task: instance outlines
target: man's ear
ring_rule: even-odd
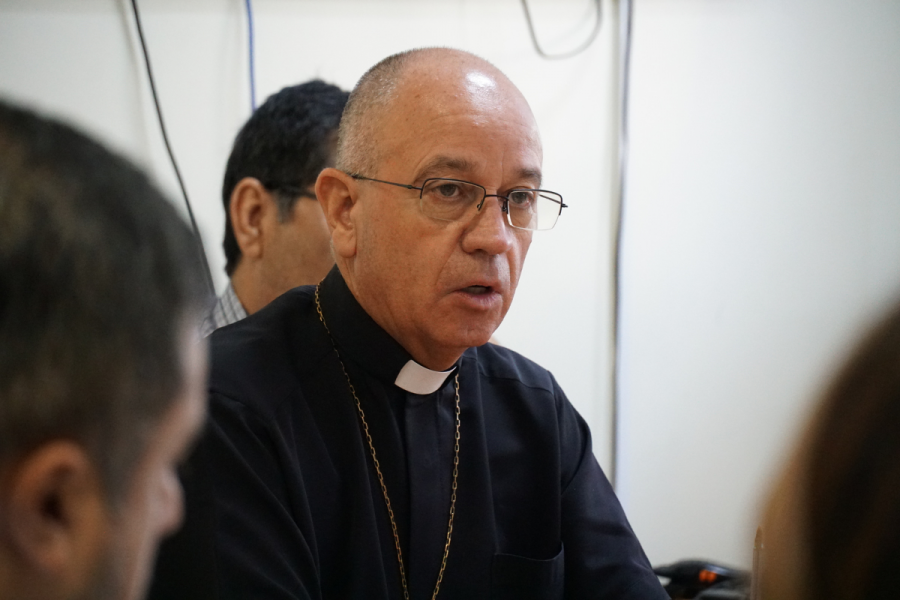
[[[101,558],[108,547],[111,530],[111,514],[99,473],[82,447],[73,442],[61,440],[44,444],[11,466],[5,481],[3,526],[8,538],[6,542],[28,570],[45,579],[46,583],[76,590],[93,576]]]
[[[251,258],[260,258],[263,252],[263,235],[266,218],[271,218],[271,212],[276,209],[270,193],[259,180],[251,177],[245,177],[238,182],[232,192],[229,205],[229,216],[236,240],[242,255]]]
[[[336,254],[345,258],[350,258],[356,254],[356,230],[353,218],[353,210],[357,204],[356,182],[347,174],[335,168],[326,168],[320,173],[316,182],[316,194],[326,218],[332,235],[332,245]]]

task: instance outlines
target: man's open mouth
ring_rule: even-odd
[[[473,285],[461,289],[465,292],[476,295],[482,295],[487,294],[491,292],[493,288],[489,286]]]

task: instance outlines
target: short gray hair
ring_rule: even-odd
[[[384,59],[371,68],[364,74],[351,92],[341,120],[338,135],[336,158],[337,169],[350,173],[372,172],[380,160],[375,139],[376,122],[384,108],[388,106],[394,98],[397,85],[407,65],[413,57],[426,49],[414,49],[392,55]]]
[[[371,175],[381,161],[380,146],[376,137],[379,123],[385,111],[396,98],[397,89],[408,67],[425,56],[441,53],[451,54],[476,60],[491,66],[487,61],[466,51],[441,47],[424,47],[397,53],[382,60],[367,71],[360,79],[350,94],[339,126],[336,159],[337,168],[348,173],[363,173]]]

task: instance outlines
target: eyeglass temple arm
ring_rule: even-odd
[[[369,181],[382,183],[399,187],[412,190],[421,190],[422,188],[407,184],[403,184],[381,180],[376,179],[363,176],[357,173],[348,173],[349,177],[359,180],[365,180]]]

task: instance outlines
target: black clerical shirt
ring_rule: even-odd
[[[455,379],[458,375],[461,414],[457,504],[448,559],[439,599],[661,599],[666,597],[592,452],[589,431],[550,373],[512,351],[489,344],[467,350],[435,393],[413,394],[395,385],[398,374],[412,357],[367,315],[349,291],[337,268],[321,284],[320,298],[326,322],[364,410],[394,512],[412,600],[430,599],[440,567],[449,518],[455,415]],[[233,599],[402,599],[395,542],[382,493],[350,389],[330,339],[317,314],[313,286],[290,291],[257,314],[211,335],[210,421],[205,436],[190,462],[186,486],[188,511],[185,530],[163,546],[150,598]]]

